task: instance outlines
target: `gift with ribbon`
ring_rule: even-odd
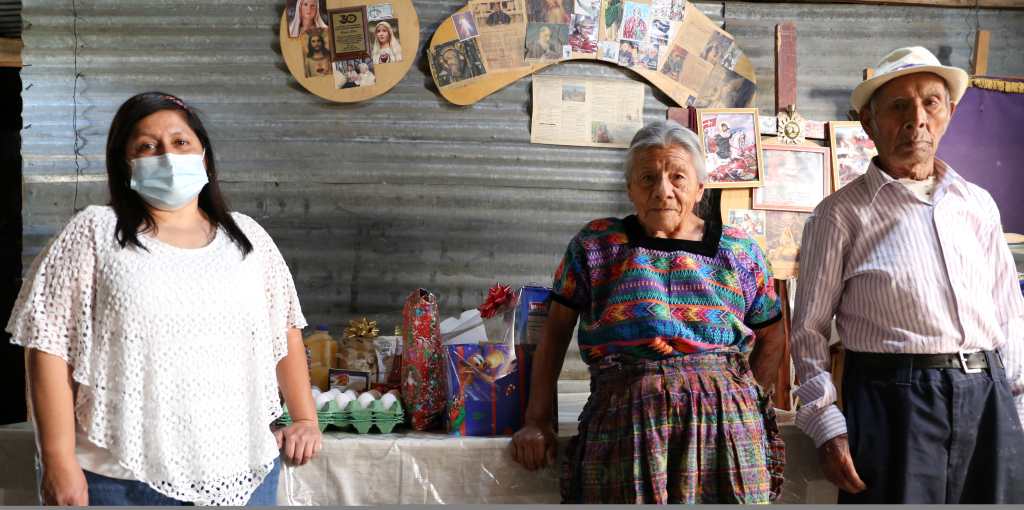
[[[466,311],[457,318],[446,319],[440,327],[445,344],[447,381],[447,431],[453,435],[476,436],[510,435],[521,427],[528,399],[532,357],[536,347],[532,342],[537,340],[537,335],[532,333],[546,318],[549,291],[541,287],[525,287],[514,291],[507,285],[498,284],[490,288],[484,301],[477,309]]]
[[[348,325],[345,329],[341,344],[337,354],[337,368],[375,373],[377,362],[373,342],[379,333],[376,321],[372,321],[364,317],[357,319],[350,320]]]
[[[403,312],[401,368],[402,366],[401,391],[406,411],[413,429],[422,431],[440,428],[443,424],[445,404],[444,360],[439,324],[439,316],[437,298],[424,288],[411,292],[404,305]]]

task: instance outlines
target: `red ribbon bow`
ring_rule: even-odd
[[[488,294],[484,302],[478,309],[482,318],[490,318],[495,316],[507,306],[512,303],[514,297],[511,288],[507,285],[503,285],[499,283],[489,289]]]

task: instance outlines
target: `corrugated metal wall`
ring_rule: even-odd
[[[106,201],[103,153],[108,124],[118,104],[134,93],[156,89],[178,94],[203,111],[219,160],[224,187],[233,207],[258,219],[277,241],[295,276],[306,315],[311,322],[338,325],[363,314],[380,320],[386,330],[397,321],[403,297],[419,285],[439,294],[443,311],[451,314],[477,305],[493,282],[548,282],[568,240],[590,218],[628,213],[620,169],[621,150],[529,145],[529,77],[470,107],[452,107],[435,93],[422,53],[407,77],[388,94],[361,104],[330,104],[302,90],[287,72],[279,54],[277,33],[284,2],[167,0],[73,2],[69,0],[41,0],[25,7],[25,119],[24,144],[26,264],[78,207]],[[863,68],[874,64],[888,49],[907,44],[924,44],[954,65],[967,66],[975,23],[994,31],[990,67],[992,74],[1022,74],[1023,12],[835,5],[727,3],[699,3],[703,11],[731,31],[757,66],[762,112],[772,112],[773,26],[783,20],[797,21],[801,85],[798,104],[808,118],[845,118],[847,96]],[[439,22],[462,4],[455,0],[416,1],[424,45]],[[633,76],[627,71],[597,63],[566,63],[544,71],[552,74]],[[668,98],[648,89],[645,115],[648,120],[664,118]],[[77,64],[77,141],[72,125],[76,60]],[[579,362],[568,364],[569,376],[582,374]]]
[[[20,37],[22,32],[22,19],[21,15],[22,7],[22,2],[19,0],[0,0],[0,37],[6,37],[13,38]]]

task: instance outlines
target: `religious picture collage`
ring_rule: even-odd
[[[442,88],[483,76],[490,72],[519,69],[571,59],[599,59],[658,78],[662,87],[683,106],[730,108],[752,106],[756,89],[753,66],[731,36],[686,0],[471,0],[466,8],[450,17],[456,37],[451,41],[442,41],[431,48],[429,53],[436,83]]]
[[[384,3],[334,9],[327,9],[325,0],[288,0],[286,10],[289,37],[298,40],[302,48],[304,74],[306,78],[333,77],[335,88],[342,89],[373,86],[377,81],[376,74],[380,67],[403,61],[403,53],[400,41],[400,26],[390,3]]]

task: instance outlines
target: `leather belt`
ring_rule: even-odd
[[[892,370],[907,367],[915,369],[960,369],[967,373],[977,373],[989,367],[985,352],[942,354],[909,354],[879,353],[847,351],[848,358],[858,366],[869,369]]]

